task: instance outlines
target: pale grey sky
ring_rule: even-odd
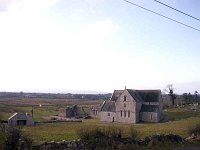
[[[148,88],[158,88],[162,89],[168,84],[174,84],[177,88],[177,92],[183,92],[192,91],[195,89],[200,91],[200,52],[199,48],[200,40],[200,32],[193,30],[131,5],[121,0],[0,0],[0,91],[60,91],[64,92],[68,90],[87,90],[111,92],[115,89],[122,89],[125,85],[129,88],[137,89]],[[152,0],[129,0],[138,4],[184,23],[200,29],[200,22],[183,15],[159,4]],[[161,0],[165,3],[194,16],[200,19],[200,1],[196,0],[172,0],[174,1]],[[187,90],[185,82],[190,84]]]

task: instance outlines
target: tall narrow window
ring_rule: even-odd
[[[124,107],[126,107],[126,104],[124,102]]]
[[[130,109],[128,112],[128,117],[130,117]]]
[[[126,96],[124,96],[124,101],[126,101]]]
[[[120,111],[121,115],[122,118],[122,111]]]
[[[153,117],[151,113],[151,120],[153,120]]]
[[[126,111],[124,111],[124,117],[126,117]]]

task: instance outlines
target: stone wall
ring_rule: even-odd
[[[136,105],[136,123],[140,122],[140,112],[142,104],[141,102],[137,102]]]
[[[51,141],[53,142],[47,142],[37,145],[33,146],[32,149],[33,150],[59,150],[70,149],[68,150],[73,149],[83,149],[84,147],[84,143],[79,140],[76,140],[72,141],[65,141],[57,142]]]
[[[102,111],[100,115],[101,116],[100,119],[101,121],[106,122],[116,122],[116,113],[114,112],[104,112]]]
[[[142,102],[134,99],[127,90],[124,90],[123,92],[118,98],[115,102],[116,109],[115,112],[117,113],[113,114],[116,116],[107,116],[108,112],[101,112],[100,119],[101,117],[101,121],[112,122],[113,122],[113,120],[112,118],[114,117],[115,122],[124,123],[137,123],[141,121],[154,122],[158,122],[162,119],[162,115],[163,105],[161,93],[159,96],[159,101],[157,102]],[[140,112],[142,104],[149,105],[155,105],[159,106],[159,111],[158,109],[157,113],[151,112]]]
[[[146,137],[143,139],[138,139],[138,140],[130,138],[123,138],[119,137],[118,139],[115,139],[115,149],[123,149],[128,148],[125,146],[133,144],[137,145],[135,148],[139,149],[142,148],[142,149],[146,148],[150,149],[154,148],[159,149],[157,148],[162,148],[162,146],[166,146],[165,142],[169,142],[171,146],[176,145],[176,147],[179,143],[182,147],[184,144],[188,144],[185,141],[181,136],[172,134],[156,134],[158,135],[154,135]],[[50,142],[46,142],[38,145],[32,146],[32,150],[73,150],[77,149],[82,150],[88,149],[92,146],[88,145],[92,143],[90,143],[84,142],[80,140],[75,140],[73,141],[69,141],[53,142],[55,141]],[[105,143],[101,143],[95,142],[92,149],[100,144],[104,144],[105,147]],[[110,143],[108,144],[106,149],[111,148],[110,145],[114,143]],[[23,149],[23,145],[21,144],[19,146],[20,148],[18,149]],[[191,141],[190,138],[189,141]]]
[[[137,120],[136,115],[136,103],[135,101],[130,94],[126,91],[125,90],[117,100],[116,103],[116,112],[117,116],[116,120],[117,122],[126,123],[136,123]],[[130,116],[129,114],[130,112]]]
[[[146,122],[159,122],[159,117],[157,113],[155,112],[140,112],[140,120]]]
[[[92,106],[89,111],[89,115],[92,117],[100,118],[101,106],[99,105],[95,106]]]

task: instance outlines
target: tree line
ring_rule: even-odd
[[[175,92],[175,90],[172,84],[169,84],[163,91],[163,96],[166,100],[167,95],[168,96],[171,102],[171,105],[174,106],[175,106],[175,105],[180,103],[181,105],[184,104],[189,104],[196,103],[200,102],[200,98],[199,94],[197,90],[196,91],[195,90],[193,94],[191,93],[190,92],[181,94],[182,95],[175,94],[174,90]]]

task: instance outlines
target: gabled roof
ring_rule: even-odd
[[[128,89],[127,90],[132,97],[135,101],[142,101],[142,100],[136,91],[137,90]]]
[[[159,90],[136,90],[130,89],[126,89],[124,90],[115,90],[110,100],[111,101],[116,101],[125,90],[127,90],[132,97],[135,101],[146,102],[159,102],[161,91]]]
[[[136,91],[141,99],[144,101],[142,102],[159,102],[160,98],[161,92],[160,90],[136,90]]]
[[[158,112],[159,108],[159,106],[157,105],[145,105],[143,104],[141,108],[140,112]]]
[[[101,111],[111,112],[115,112],[116,111],[115,102],[113,101],[104,101],[104,103],[101,109]]]
[[[122,94],[124,90],[114,90],[114,92],[110,100],[112,101],[116,101],[121,94]]]
[[[19,120],[26,120],[28,115],[29,114],[21,113],[15,113],[10,117],[7,119],[9,120],[15,117],[16,115],[16,119]]]

